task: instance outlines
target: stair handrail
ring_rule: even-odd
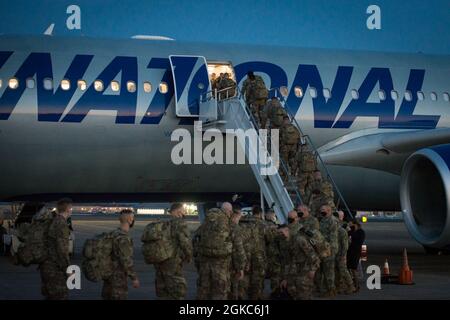
[[[301,129],[299,124],[294,115],[291,114],[289,107],[285,98],[281,93],[280,87],[274,87],[269,89],[269,93],[275,90],[275,97],[280,96],[280,100],[283,104],[284,109],[289,117],[291,122],[294,122],[302,137],[305,137],[308,143],[313,150],[322,167],[325,171],[327,177],[331,182],[338,195],[338,200],[342,202],[349,216],[353,221],[354,217],[339,189],[336,183],[328,169],[319,153],[313,143],[309,135],[305,135]]]
[[[294,203],[294,206],[298,204],[304,204],[304,203],[296,185],[289,174],[288,167],[286,163],[279,156],[279,162],[288,179],[289,185],[294,189],[296,196],[296,203]],[[236,85],[238,93],[235,97],[237,97],[242,105],[243,105],[251,121],[250,121],[254,127],[257,133],[258,132],[260,128],[254,116],[246,102],[244,98],[242,97],[244,96],[241,89],[237,86]],[[272,157],[270,152],[269,151],[266,146],[266,150],[270,157]],[[288,190],[286,188],[286,190],[289,196],[290,195]],[[286,185],[282,179],[285,189]]]

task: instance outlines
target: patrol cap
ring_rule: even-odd
[[[134,214],[134,210],[130,209],[122,209],[119,214],[121,215],[130,214]]]
[[[183,207],[182,203],[172,203],[168,211],[171,212],[172,212],[179,209]]]

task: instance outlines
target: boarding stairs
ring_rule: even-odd
[[[204,131],[215,130],[225,133],[239,129],[245,131],[252,129],[258,134],[255,139],[243,139],[238,136],[236,139],[250,166],[268,206],[274,210],[279,220],[284,224],[287,220],[287,214],[295,205],[304,203],[297,186],[295,177],[291,176],[287,165],[278,154],[271,155],[267,147],[270,143],[270,138],[261,131],[259,125],[245,102],[242,94],[236,86],[219,90],[213,90],[206,93],[201,97],[199,107],[199,119],[202,124],[194,129]],[[285,108],[292,122],[302,134],[302,143],[308,143],[326,175],[334,186],[340,203],[346,210],[350,218],[352,215],[340,192],[309,137],[303,134],[297,121],[289,112],[286,104],[278,89],[270,89],[271,94],[279,95],[281,103]],[[276,167],[276,161],[278,157],[278,171]],[[256,158],[258,161],[249,161]],[[278,152],[277,148],[274,152]]]

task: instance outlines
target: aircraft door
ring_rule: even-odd
[[[179,117],[199,117],[200,111],[200,104],[207,102],[207,94],[211,89],[206,59],[202,56],[171,55],[169,58],[174,81],[175,102],[176,110],[176,115]]]

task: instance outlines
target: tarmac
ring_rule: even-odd
[[[380,290],[368,290],[366,284],[367,273],[361,283],[361,292],[351,295],[341,295],[336,298],[346,300],[353,299],[386,300],[399,299],[450,299],[450,255],[444,255],[434,256],[425,254],[424,249],[411,238],[402,222],[369,222],[362,225],[365,231],[368,256],[367,261],[361,263],[364,271],[370,265],[379,265],[382,269],[385,259],[389,260],[391,274],[396,275],[401,265],[403,248],[407,248],[410,268],[414,271],[414,285],[382,284]],[[36,266],[25,267],[12,265],[8,257],[0,257],[0,300],[30,300],[41,299],[39,273]],[[135,289],[130,286],[129,293],[129,299],[143,300],[148,299],[156,299],[154,284],[154,270],[153,266],[145,264],[140,248],[140,238],[144,228],[155,217],[145,217],[139,216],[131,233],[134,242],[135,252],[135,268],[140,278],[141,288]],[[75,245],[75,254],[71,263],[81,266],[81,252],[84,241],[100,233],[112,230],[119,225],[115,217],[79,217],[73,216],[73,224],[76,236]],[[81,290],[71,290],[69,295],[70,299],[101,299],[101,283],[93,283],[82,277]],[[188,284],[187,299],[195,299],[197,274],[194,265],[186,265],[185,274]],[[197,219],[189,218],[188,223],[190,230],[194,231],[199,225]],[[266,282],[266,292],[268,293],[268,282]]]

